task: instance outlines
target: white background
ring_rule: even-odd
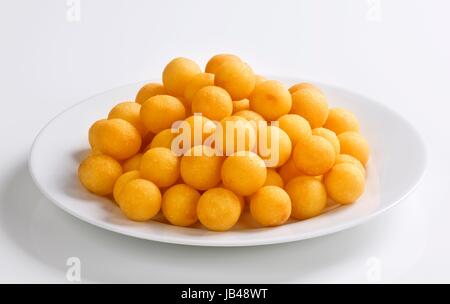
[[[81,0],[80,21],[73,20],[70,7],[64,0],[18,1],[1,0],[0,6],[0,282],[66,282],[66,259],[73,256],[81,259],[82,282],[273,282],[450,282],[450,203],[448,199],[450,179],[449,111],[450,51],[450,5],[448,1],[375,0],[283,1],[210,1],[133,1]],[[418,190],[395,208],[366,224],[334,235],[288,244],[248,248],[199,248],[164,244],[134,239],[105,231],[82,222],[61,211],[42,196],[33,184],[27,169],[27,157],[33,139],[46,122],[65,108],[96,93],[127,83],[158,77],[167,61],[176,56],[190,57],[203,65],[211,55],[222,52],[236,53],[250,63],[258,74],[298,76],[335,84],[373,97],[400,113],[414,124],[426,140],[428,153],[428,169]]]

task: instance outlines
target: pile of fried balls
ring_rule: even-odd
[[[351,111],[341,108],[329,108],[327,97],[319,88],[309,83],[298,83],[289,88],[279,81],[267,79],[254,73],[251,67],[236,55],[220,54],[212,57],[206,64],[205,71],[195,62],[184,57],[175,58],[167,64],[162,73],[162,83],[147,83],[138,91],[134,101],[122,102],[113,107],[106,118],[96,121],[89,129],[90,152],[78,167],[78,176],[81,184],[92,193],[113,199],[128,219],[135,221],[146,221],[161,215],[172,225],[187,227],[199,222],[210,231],[226,231],[232,228],[246,211],[262,227],[280,226],[290,219],[303,220],[320,215],[331,204],[349,204],[355,202],[364,192],[369,149],[368,141],[361,135],[358,120]],[[181,121],[201,132],[190,143],[182,145],[182,154],[174,150],[174,141],[181,131],[174,131],[173,124]],[[243,144],[236,144],[236,132],[243,136]],[[275,161],[268,161],[271,154],[276,155]],[[216,140],[211,144],[205,143],[212,138]]]

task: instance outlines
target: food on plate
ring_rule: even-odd
[[[172,224],[178,226],[189,226],[194,224],[198,220],[197,213],[197,204],[200,197],[200,193],[195,189],[185,184],[178,184],[171,187],[165,191],[162,200],[162,211],[166,219]]]
[[[139,178],[130,181],[123,187],[118,196],[118,204],[125,215],[130,219],[134,221],[147,221],[156,215],[159,211],[161,207],[161,193],[157,186],[149,180]]]
[[[110,156],[118,160],[124,160],[138,153],[140,149],[142,141],[141,136],[136,128],[126,120],[114,118],[116,119],[103,119],[94,123],[89,130],[89,141],[92,149],[94,149],[102,153]]]
[[[82,161],[78,169],[78,174],[80,181],[85,188],[98,195],[107,195],[112,193],[116,181],[122,173],[122,168],[119,162],[109,156],[101,154],[92,154]]]
[[[141,87],[134,97],[105,110],[106,118],[99,118],[88,130],[90,151],[78,168],[79,182],[91,193],[113,199],[128,219],[135,221],[160,220],[165,217],[164,223],[182,227],[203,227],[209,230],[222,232],[232,229],[242,217],[244,226],[247,219],[253,219],[251,226],[271,227],[314,217],[326,212],[328,204],[343,205],[356,202],[364,193],[366,168],[370,155],[369,143],[360,131],[360,124],[353,112],[343,108],[329,108],[326,92],[311,83],[301,82],[289,87],[279,81],[255,74],[249,64],[233,54],[217,54],[208,61],[204,70],[192,60],[182,57],[175,58],[166,65],[162,74],[162,83],[150,82]]]
[[[331,199],[340,204],[348,204],[354,202],[361,196],[364,191],[365,185],[365,178],[361,170],[357,165],[350,163],[342,163],[336,165],[325,175],[324,182],[327,192]]]
[[[233,227],[237,222],[241,213],[241,203],[237,195],[230,190],[224,188],[217,187],[208,190],[202,194],[198,202],[197,209],[197,214],[200,221],[206,228],[216,231],[226,231]]]
[[[264,186],[251,196],[250,205],[250,211],[255,220],[263,226],[279,226],[288,220],[291,213],[291,199],[284,189],[277,186]]]

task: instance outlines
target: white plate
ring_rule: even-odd
[[[257,228],[246,218],[231,231],[218,233],[203,229],[175,227],[162,222],[154,221],[139,223],[127,220],[116,205],[107,199],[95,196],[87,192],[80,184],[77,177],[78,164],[88,149],[88,129],[93,122],[106,116],[111,108],[119,102],[133,99],[142,82],[117,88],[97,95],[79,103],[60,114],[48,123],[38,135],[32,148],[29,161],[30,172],[35,182],[44,195],[63,210],[84,221],[111,231],[143,239],[180,244],[206,246],[247,246],[280,243],[294,241],[330,234],[362,223],[392,207],[410,193],[418,183],[425,169],[426,158],[424,145],[420,137],[411,124],[381,104],[349,91],[328,85],[317,83],[327,96],[331,107],[341,106],[349,109],[355,113],[361,122],[362,132],[369,141],[371,148],[371,156],[367,169],[366,189],[364,195],[354,204],[335,208],[317,217],[303,221],[294,222],[275,228]],[[300,81],[298,79],[280,79],[288,86]]]

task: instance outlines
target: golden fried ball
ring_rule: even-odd
[[[297,91],[301,89],[307,88],[310,89],[314,89],[320,91],[317,87],[312,84],[303,82],[304,83],[298,83],[290,87],[289,90],[290,93],[293,94]]]
[[[126,172],[135,170],[139,170],[140,166],[140,164],[143,154],[141,153],[139,153],[135,155],[128,159],[122,164],[123,172]]]
[[[204,143],[206,139],[214,133],[216,126],[214,122],[204,116],[200,115],[192,115],[185,120],[186,124],[183,125],[183,129],[179,131],[181,135],[184,132],[188,132],[187,135],[191,134],[190,135],[190,146],[186,146],[189,148],[196,145],[200,145]]]
[[[142,139],[138,131],[132,124],[125,120],[114,118],[115,119],[101,120],[94,123],[89,130],[89,140],[91,147],[118,160],[124,160],[136,154],[140,150]]]
[[[234,100],[232,101],[233,105],[233,113],[234,113],[245,110],[249,110],[249,100],[245,98],[245,99],[238,100]]]
[[[231,96],[233,100],[239,100],[247,97],[251,94],[255,87],[255,76],[250,66],[242,61],[228,60],[223,63],[220,67],[215,74],[215,85],[221,87],[227,91]]]
[[[215,187],[221,181],[221,169],[223,161],[223,157],[217,156],[214,150],[207,146],[198,145],[200,146],[195,146],[188,150],[182,158],[180,166],[181,177],[185,183],[199,190],[206,190]]]
[[[336,157],[335,164],[336,165],[342,163],[350,163],[355,165],[360,169],[364,176],[365,176],[366,172],[364,167],[360,161],[354,157],[350,155],[346,154],[340,154]]]
[[[327,119],[328,115],[328,107],[327,100],[324,94],[317,90],[308,88],[304,88],[296,91],[292,95],[292,104],[291,113],[297,114],[305,118],[310,124],[311,128],[315,128],[322,127]]]
[[[283,130],[278,127],[274,126],[268,126],[264,128],[260,128],[258,138],[258,155],[264,160],[267,167],[280,167],[288,161],[291,154],[292,149],[292,145],[289,136]]]
[[[156,215],[159,211],[161,207],[161,195],[160,191],[156,185],[150,181],[141,178],[129,181],[120,192],[118,196],[118,204],[123,212],[130,220],[137,221],[147,221]]]
[[[171,128],[172,124],[177,121],[185,119],[186,113],[185,108],[182,102],[178,99],[174,97],[167,95],[157,95],[149,99],[143,104],[141,108],[140,115],[141,120],[146,128],[155,134],[165,129]]]
[[[309,176],[299,170],[295,164],[293,157],[291,157],[283,166],[279,168],[279,172],[278,172],[282,178],[285,184],[289,182],[292,179],[296,177],[303,176]],[[323,175],[320,175],[316,176],[312,176],[317,180],[321,181],[323,177]]]
[[[246,198],[244,198],[244,196],[237,194],[233,192],[238,198],[240,202],[241,206],[241,211],[243,211],[245,207]],[[223,188],[227,189],[227,188],[223,183],[222,181],[218,186],[215,187]],[[229,189],[228,189],[228,190],[232,191]]]
[[[220,54],[213,56],[207,63],[205,70],[206,73],[210,73],[215,74],[224,62],[231,60],[234,61],[241,61],[241,60],[238,56],[230,54]]]
[[[165,68],[163,72],[162,78],[164,86],[168,94],[175,96],[183,96],[187,85],[191,80],[194,76],[202,72],[198,64],[191,60],[183,57],[178,57],[169,62]]]
[[[259,114],[253,111],[249,110],[242,110],[233,114],[233,116],[239,116],[244,118],[248,120],[249,121],[253,121],[257,122],[262,121],[264,122],[265,121],[263,117]]]
[[[201,73],[192,77],[192,78],[186,86],[184,93],[184,99],[186,100],[186,104],[185,105],[190,107],[191,103],[192,100],[196,92],[200,89],[207,86],[213,86],[214,84],[214,74],[208,73]]]
[[[120,193],[121,193],[125,185],[129,182],[136,179],[140,178],[140,174],[138,170],[131,170],[133,171],[126,172],[121,175],[116,181],[114,185],[113,192],[113,196],[116,202],[118,203]]]
[[[147,132],[145,128],[140,119],[140,113],[141,105],[137,103],[129,101],[131,102],[123,102],[118,104],[109,112],[108,119],[119,118],[127,121],[133,125],[139,132],[143,137]]]
[[[324,128],[320,127],[322,128],[316,128],[312,130],[312,134],[315,135],[320,136],[324,138],[330,142],[333,146],[337,157],[338,154],[339,156],[340,150],[340,144],[338,139],[335,133],[332,131],[328,129]]]
[[[359,167],[350,163],[342,163],[334,166],[324,178],[324,183],[328,194],[333,201],[342,204],[348,204],[355,201],[363,194],[365,185],[365,178]]]
[[[367,141],[360,133],[356,132],[349,131],[339,134],[338,137],[340,144],[340,152],[343,154],[347,154],[352,156],[359,160],[364,166],[366,165],[369,157],[370,151],[369,145]]]
[[[290,197],[292,205],[292,211],[291,216],[300,220],[307,219],[319,215],[325,208],[327,204],[327,194],[324,185],[314,177],[301,176],[293,179],[287,184],[285,189]]]
[[[185,184],[178,184],[171,187],[165,191],[162,200],[162,211],[166,219],[172,224],[178,226],[190,226],[194,224],[197,220],[197,204],[200,197],[200,193],[192,187]]]
[[[230,190],[223,188],[212,188],[202,194],[198,202],[197,209],[197,214],[200,221],[207,229],[215,231],[226,231],[233,227],[239,219],[241,212],[241,204],[237,196]]]
[[[141,104],[141,105],[151,97],[158,95],[162,95],[167,94],[165,89],[163,85],[158,83],[149,83],[145,85],[138,91],[138,92],[135,98],[135,102]]]
[[[282,178],[278,172],[275,169],[269,168],[267,170],[267,176],[265,181],[264,186],[276,186],[282,188],[284,188],[284,182]]]
[[[264,186],[251,196],[250,203],[250,210],[251,214],[256,221],[263,226],[276,226],[281,225],[289,219],[291,212],[291,199],[285,190],[277,186]]]
[[[326,139],[320,136],[312,135],[305,140],[297,143],[293,152],[293,158],[296,166],[300,171],[312,176],[321,175],[327,172],[333,165],[335,161],[335,151],[333,145]]]
[[[255,153],[248,151],[239,151],[227,158],[222,165],[221,174],[223,183],[227,188],[240,195],[246,196],[252,194],[264,185],[267,175],[265,164],[263,160]]]
[[[333,131],[338,135],[344,132],[350,131],[359,132],[360,126],[359,128],[359,123],[355,115],[351,112],[345,109],[341,108],[333,108],[329,110],[328,117],[324,125],[324,127]]]
[[[193,98],[192,103],[192,113],[202,113],[206,117],[212,120],[219,121],[224,118],[231,115],[233,110],[233,105],[232,100],[228,92],[221,88],[217,86],[206,86],[197,91]]]
[[[91,192],[98,195],[107,195],[113,192],[114,185],[116,181],[122,173],[122,168],[118,162],[110,156],[102,154],[94,154],[96,155],[91,155],[82,161],[78,169],[78,176],[80,181],[85,188]]]
[[[299,141],[303,140],[312,135],[310,124],[309,126],[308,121],[299,115],[295,114],[285,114],[278,119],[279,127],[288,134],[293,146]]]
[[[274,80],[269,80],[261,83],[256,86],[249,98],[250,104],[250,109],[258,113],[263,116],[266,120],[271,121],[275,121],[280,117],[288,113],[291,109],[292,104],[292,100],[291,95],[281,82]]]
[[[293,157],[291,157],[284,165],[280,167],[279,172],[280,175],[285,183],[287,183],[292,179],[298,176],[306,175],[300,171],[295,164]]]
[[[176,154],[169,149],[161,147],[152,148],[145,152],[141,160],[140,169],[140,173],[142,177],[151,181],[159,187],[168,187],[172,185],[177,181],[180,174],[180,161]]]
[[[256,134],[254,129],[251,123],[244,118],[239,116],[230,116],[223,119],[218,126],[215,131],[215,149],[223,155],[230,155],[238,151],[248,151],[252,150],[256,143]]]
[[[149,146],[149,150],[151,148],[163,147],[169,149],[171,149],[172,142],[175,137],[179,134],[172,132],[171,128],[160,131],[158,134],[157,133],[154,137]]]

